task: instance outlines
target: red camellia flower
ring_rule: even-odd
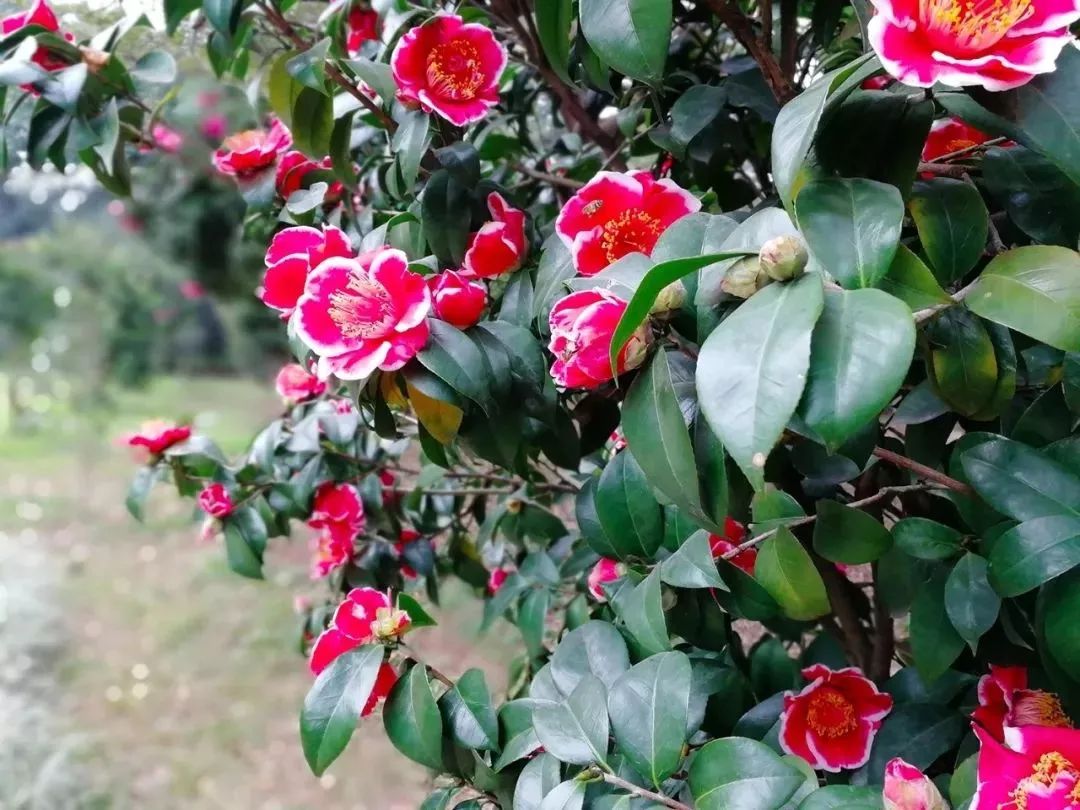
[[[414,529],[410,528],[404,528],[400,531],[398,539],[395,544],[395,549],[400,557],[404,558],[404,551],[406,546],[420,539],[422,535]],[[408,579],[415,579],[418,575],[416,571],[407,563],[403,563],[400,570],[403,576]]]
[[[138,432],[126,437],[126,442],[129,446],[145,448],[151,456],[159,456],[167,449],[189,438],[192,432],[191,427],[186,425],[178,425],[162,420],[152,420],[142,424]]]
[[[313,161],[301,152],[293,149],[283,155],[277,166],[275,178],[275,186],[277,193],[286,201],[292,193],[299,190],[304,186],[306,175],[312,171],[328,170],[332,168],[331,158],[326,157],[319,161]],[[336,188],[340,192],[341,183],[334,183],[330,191]]]
[[[202,489],[197,497],[198,506],[208,515],[215,518],[225,518],[235,509],[229,490],[220,482],[213,482]]]
[[[977,771],[977,791],[970,805],[971,810],[1080,810],[1080,731],[1075,729],[1038,726],[1005,729],[1005,746],[977,724],[974,729],[980,743]]]
[[[888,762],[885,769],[883,795],[884,810],[948,810],[948,807],[935,784],[919,769],[900,758],[894,758]]]
[[[285,402],[293,404],[302,402],[319,396],[325,393],[327,387],[325,382],[321,381],[299,364],[293,363],[282,366],[275,379],[275,388],[278,394]]]
[[[220,173],[243,180],[247,180],[275,166],[280,158],[292,145],[292,135],[280,120],[273,118],[268,130],[257,129],[249,130],[229,136],[215,152],[212,159],[215,167]]]
[[[880,691],[857,667],[833,670],[819,663],[802,670],[802,676],[810,682],[800,693],[786,692],[781,716],[780,743],[785,752],[802,758],[814,768],[833,772],[861,767],[869,758],[871,745],[883,719],[892,709],[893,699]]]
[[[561,210],[556,219],[556,232],[572,253],[576,270],[583,275],[594,275],[622,257],[634,252],[650,255],[661,234],[677,220],[700,209],[701,203],[696,197],[669,179],[655,180],[648,171],[618,173],[602,171],[597,173]]]
[[[525,230],[525,213],[510,206],[500,194],[492,192],[486,200],[493,221],[485,223],[478,232],[472,234],[463,262],[463,271],[470,276],[481,278],[493,278],[520,269],[528,251]]]
[[[990,136],[954,117],[938,119],[934,121],[923,148],[921,160],[931,162],[945,155],[982,144],[991,139]]]
[[[390,371],[399,369],[422,349],[430,335],[426,319],[430,306],[430,293],[423,277],[410,271],[405,253],[395,249],[384,249],[378,253],[368,266],[356,259],[334,258],[326,260],[308,276],[303,294],[297,304],[296,333],[320,357],[318,376],[325,378],[332,374],[343,380],[363,379],[378,369]]]
[[[312,511],[308,521],[309,526],[317,529],[344,523],[361,528],[365,520],[363,503],[356,488],[352,484],[328,482],[321,485],[315,492]]]
[[[893,83],[894,79],[889,76],[876,76],[863,80],[860,85],[861,89],[868,90],[883,90],[887,88]]]
[[[285,228],[274,236],[265,256],[266,270],[258,294],[263,303],[282,312],[286,316],[290,316],[303,292],[309,273],[325,259],[335,257],[352,258],[354,254],[347,235],[341,230],[333,226],[326,226],[322,229],[304,226]]]
[[[364,42],[371,41],[377,41],[380,37],[380,22],[378,14],[374,10],[356,5],[350,9],[346,22],[346,47],[350,56],[355,56],[360,50]]]
[[[487,291],[483,284],[467,280],[459,273],[448,270],[437,275],[428,277],[427,281],[431,295],[432,312],[436,317],[461,329],[465,329],[477,323],[487,303]]]
[[[1072,39],[1068,26],[1080,17],[1080,0],[872,0],[877,12],[869,23],[868,36],[886,71],[905,84],[927,88],[939,82],[952,87],[977,85],[991,91],[1002,91],[1025,84],[1036,75],[1053,71],[1059,53]]]
[[[608,291],[597,288],[574,292],[557,301],[549,315],[550,336],[549,349],[556,357],[550,372],[556,384],[564,388],[596,388],[613,378],[609,355],[613,333],[628,303]],[[617,366],[620,374],[643,363],[651,335],[643,323],[619,353]]]
[[[55,13],[45,0],[36,0],[28,11],[9,15],[0,19],[0,33],[5,37],[28,26],[37,26],[53,33],[60,33],[60,23]],[[46,48],[39,46],[29,59],[46,71],[55,71],[68,66],[68,62],[52,53]],[[74,42],[74,35],[64,32],[63,37],[70,42]]]
[[[336,658],[344,652],[369,643],[395,640],[407,631],[410,621],[407,613],[394,607],[387,593],[371,588],[364,587],[351,590],[335,612],[331,624],[319,637],[313,646],[309,663],[313,673],[317,675]]]
[[[1003,725],[1007,714],[1012,705],[1014,693],[1028,687],[1028,673],[1026,667],[1006,667],[990,665],[988,674],[981,677],[977,688],[978,706],[972,714],[972,719],[998,741],[1004,740]]]
[[[730,517],[726,517],[724,527],[724,535],[710,534],[709,538],[712,555],[714,559],[722,558],[724,554],[731,552],[746,540],[746,529],[742,524]],[[758,553],[757,548],[748,548],[728,560],[752,577]]]
[[[310,574],[311,579],[315,580],[327,577],[334,570],[348,563],[355,555],[355,541],[357,529],[347,523],[331,523],[312,540],[313,555]]]
[[[490,572],[487,584],[487,592],[491,595],[496,594],[505,582],[509,575],[509,571],[503,568],[497,568]]]
[[[594,600],[605,603],[607,599],[602,587],[603,584],[619,579],[624,573],[622,566],[618,561],[608,558],[601,558],[588,575],[587,580],[587,590]]]
[[[498,103],[498,83],[507,62],[507,52],[496,40],[490,29],[477,23],[465,23],[460,16],[439,14],[426,23],[407,32],[395,48],[390,62],[401,100],[407,103],[419,104],[423,109],[434,112],[457,126],[463,126],[482,119],[490,108]]]

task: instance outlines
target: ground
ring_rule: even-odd
[[[146,418],[194,415],[197,426],[234,455],[243,449],[258,423],[278,408],[267,386],[232,380],[163,380],[140,392],[119,392],[106,409],[60,418],[43,430],[0,435],[0,810],[203,810],[399,810],[415,808],[428,785],[428,775],[392,749],[377,717],[362,725],[346,754],[319,780],[303,762],[297,731],[298,708],[311,681],[297,647],[293,595],[320,593],[305,572],[305,531],[300,527],[290,545],[271,554],[267,582],[246,581],[227,571],[220,546],[200,544],[192,508],[163,487],[151,498],[146,525],[136,524],[126,513],[122,500],[134,464],[116,438]],[[508,640],[477,637],[480,603],[462,588],[452,588],[437,616],[441,626],[418,632],[415,642],[432,664],[454,676],[473,664],[484,667],[496,688],[502,683]]]

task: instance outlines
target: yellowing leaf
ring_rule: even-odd
[[[418,419],[425,429],[441,444],[445,445],[450,443],[456,436],[463,420],[463,411],[455,406],[428,396],[412,385],[407,383],[408,398]]]

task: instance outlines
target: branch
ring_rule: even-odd
[[[868,670],[872,655],[871,641],[861,621],[850,591],[854,586],[839,571],[834,565],[821,559],[815,553],[814,557],[817,569],[825,586],[830,606],[842,632],[849,659],[864,671]]]
[[[974,494],[974,490],[968,485],[924,464],[881,447],[874,447],[873,454],[884,461],[893,465],[910,471],[922,479],[959,493],[969,495]]]
[[[522,163],[518,163],[513,167],[518,172],[534,179],[540,180],[552,185],[559,186],[575,191],[583,187],[585,183],[573,179],[550,174],[533,169]]]
[[[704,0],[705,3],[721,21],[761,68],[763,76],[777,101],[782,104],[795,97],[797,93],[793,85],[780,66],[770,48],[756,36],[752,22],[737,6],[732,0]]]
[[[913,313],[913,317],[916,324],[922,323],[942,311],[951,308],[966,298],[974,288],[977,280],[953,294],[950,301],[919,310]]]
[[[597,773],[603,781],[619,788],[633,795],[644,798],[674,810],[692,810],[691,807],[663,794],[651,791],[640,787],[614,774],[606,772]]]
[[[939,162],[920,162],[918,165],[918,172],[945,176],[962,179],[966,176],[967,168],[961,165],[948,164]]]
[[[881,573],[878,562],[874,562],[872,566],[874,587],[873,602],[874,633],[872,654],[870,662],[869,675],[872,680],[879,681],[883,680],[889,676],[895,646],[894,629],[892,617],[877,585]]]

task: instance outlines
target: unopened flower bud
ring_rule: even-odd
[[[886,765],[883,795],[884,810],[948,810],[948,806],[935,784],[916,767],[899,758],[894,758]]]
[[[659,294],[650,310],[650,314],[655,315],[661,315],[679,309],[684,303],[686,299],[686,289],[683,283],[677,280],[664,288]]]
[[[793,279],[801,275],[805,270],[808,260],[808,254],[805,244],[799,236],[786,235],[772,238],[764,244],[759,253],[759,259],[761,267],[771,278],[777,281],[785,281]]]
[[[753,256],[749,256],[741,259],[729,268],[721,283],[721,291],[733,296],[746,299],[759,289],[760,264],[758,258]]]
[[[89,71],[96,74],[100,71],[107,65],[110,55],[105,52],[85,46],[80,46],[80,51],[84,62],[87,66]]]
[[[375,619],[371,624],[371,630],[375,639],[381,641],[395,640],[407,630],[411,620],[405,611],[392,607],[381,607],[376,610]]]

